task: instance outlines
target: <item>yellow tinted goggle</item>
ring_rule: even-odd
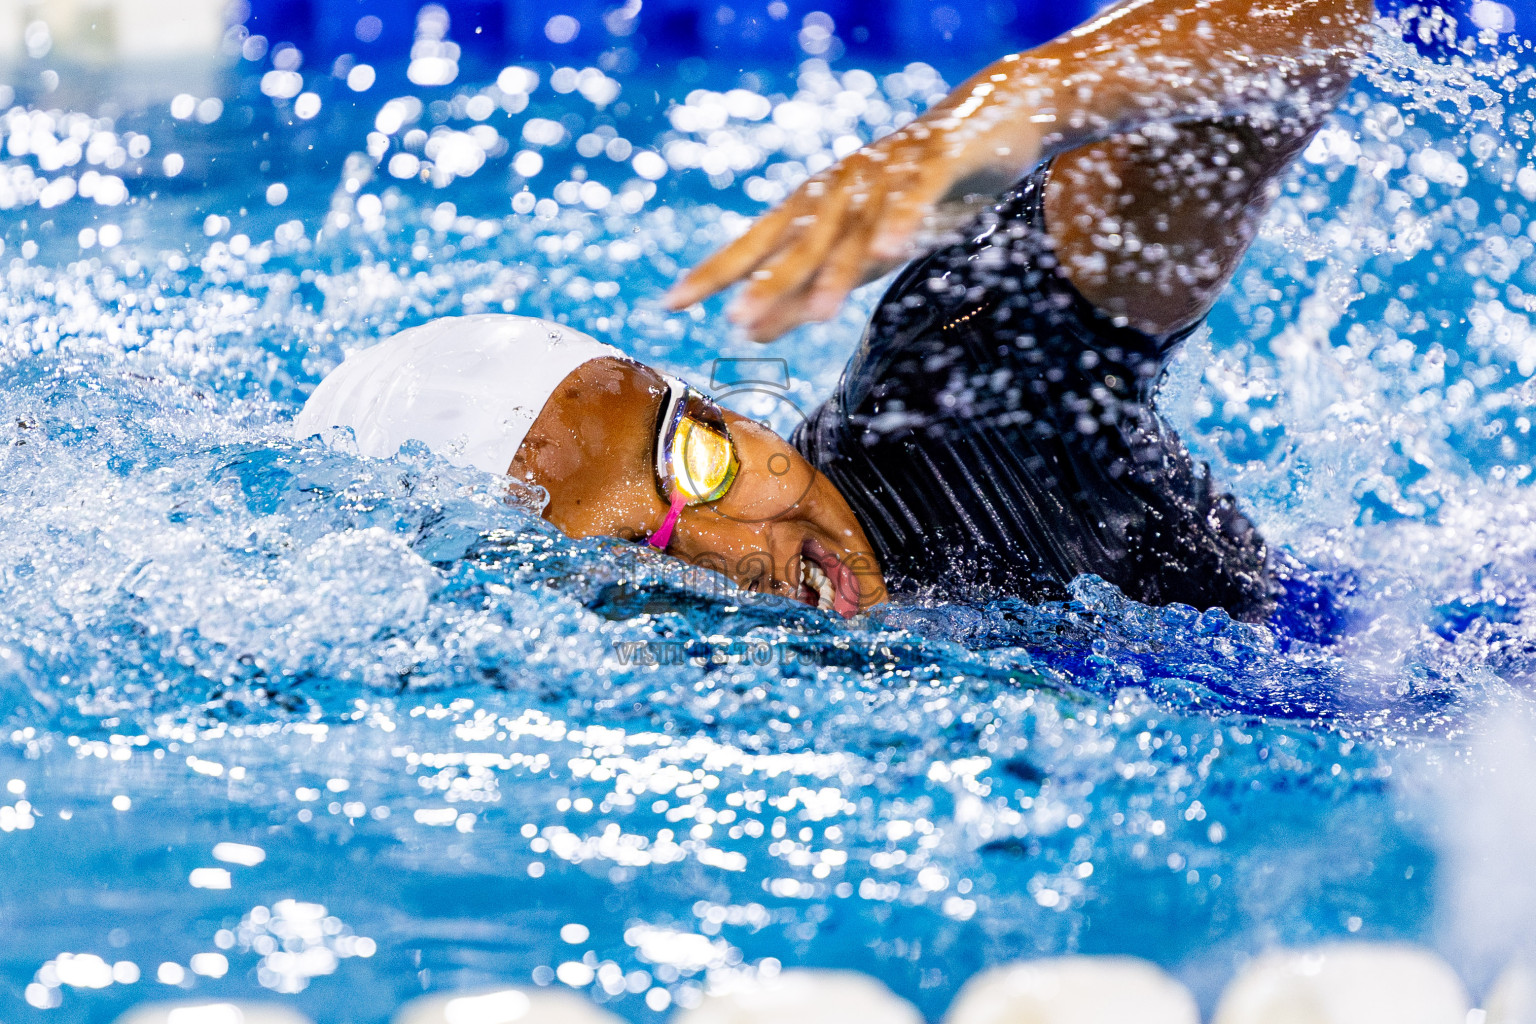
[[[664,377],[669,393],[660,410],[655,453],[655,468],[659,490],[664,501],[669,501],[674,493],[680,494],[689,506],[717,501],[727,493],[735,479],[739,466],[737,455],[722,411],[703,394],[674,378]]]

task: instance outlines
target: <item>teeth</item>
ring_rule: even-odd
[[[829,611],[833,609],[836,590],[834,585],[827,575],[811,560],[802,556],[801,565],[802,581],[818,593],[819,597],[817,605],[819,610]]]

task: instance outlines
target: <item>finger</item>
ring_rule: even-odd
[[[815,322],[832,318],[854,288],[875,276],[869,273],[873,263],[870,256],[869,244],[879,224],[884,204],[883,197],[874,196],[855,221],[847,226],[841,238],[810,283],[805,309],[806,318]]]
[[[740,322],[749,339],[759,343],[767,343],[808,322],[807,308],[812,282],[806,281],[796,291],[780,296],[776,302],[763,308],[755,319]]]
[[[904,184],[899,193],[892,193],[887,200],[883,222],[871,240],[869,247],[871,258],[881,262],[898,262],[907,259],[912,251],[914,237],[926,218],[931,214],[948,180],[946,175],[931,165],[917,169]]]
[[[862,186],[862,175],[845,172],[838,174],[819,203],[807,217],[800,237],[757,269],[731,311],[732,319],[742,322],[757,321],[766,309],[802,289],[818,272],[823,260],[844,231],[847,212]]]
[[[793,246],[802,232],[802,222],[816,210],[828,187],[827,178],[814,178],[804,183],[779,206],[762,217],[742,236],[726,246],[691,271],[667,293],[663,300],[673,309],[679,309],[703,299],[748,276],[775,253]]]
[[[838,242],[823,260],[818,271],[789,292],[779,295],[776,301],[762,309],[756,317],[741,324],[749,337],[757,342],[768,342],[804,324],[828,319],[836,313],[846,295],[867,271],[867,243],[877,224],[878,207],[872,210],[867,206],[858,214],[844,219]]]
[[[673,310],[681,309],[712,295],[748,274],[781,245],[784,234],[798,215],[803,201],[801,193],[797,192],[777,208],[762,217],[746,232],[691,270],[664,295],[663,303]]]

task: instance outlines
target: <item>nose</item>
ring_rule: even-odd
[[[730,427],[740,466],[736,480],[731,489],[715,506],[719,512],[740,522],[762,524],[792,518],[803,518],[806,512],[801,506],[815,486],[817,474],[789,443],[762,425],[745,419],[731,418]]]
[[[780,585],[774,570],[773,557],[765,550],[750,550],[738,560],[735,572],[727,573],[737,584],[752,592],[779,593]]]

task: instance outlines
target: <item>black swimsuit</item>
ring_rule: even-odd
[[[971,228],[966,239],[909,265],[884,296],[832,397],[794,434],[794,444],[846,496],[875,549],[893,592],[920,592],[943,598],[1011,593],[1031,600],[1060,599],[1066,582],[1083,573],[1097,574],[1139,601],[1225,608],[1237,618],[1262,619],[1274,603],[1264,543],[1227,494],[1216,494],[1205,471],[1196,471],[1178,436],[1153,409],[1151,395],[1169,355],[1190,329],[1157,337],[1111,323],[1057,273],[1044,220],[1045,166],[1019,184]]]

